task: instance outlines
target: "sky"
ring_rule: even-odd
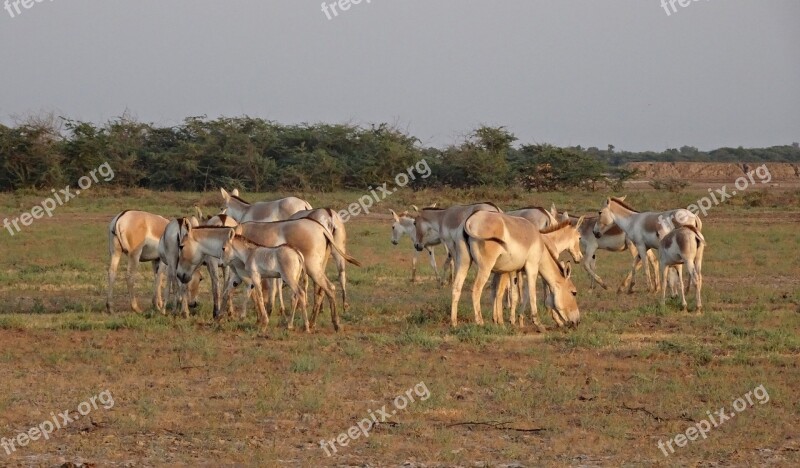
[[[323,9],[321,0],[45,0],[17,13],[11,0],[0,15],[0,122],[9,124],[24,116],[48,112],[97,123],[128,113],[142,121],[174,126],[189,116],[254,116],[285,123],[392,123],[420,138],[423,144],[440,147],[459,142],[479,125],[505,126],[523,142],[607,147],[636,151],[694,146],[704,150],[725,146],[763,147],[800,141],[800,0],[693,0],[684,7],[674,1],[675,10],[657,0],[377,0]]]

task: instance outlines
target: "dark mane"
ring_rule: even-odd
[[[571,226],[571,222],[568,220],[567,220],[559,222],[557,225],[550,226],[539,232],[542,234],[548,234],[566,228],[567,226]]]
[[[442,211],[446,208],[432,207],[426,207],[421,210],[422,211]]]
[[[201,230],[220,229],[234,229],[234,227],[224,226],[208,226],[202,225],[204,226],[200,226],[192,227],[193,230]]]
[[[229,194],[230,198],[232,198],[242,203],[247,205],[251,205],[251,203],[247,201],[236,195]]]
[[[624,201],[618,198],[614,197],[611,198],[612,201],[617,203],[623,207],[627,209],[636,213],[639,213],[639,211],[635,209]]]

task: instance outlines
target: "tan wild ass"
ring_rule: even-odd
[[[310,333],[305,286],[301,284],[304,273],[304,258],[300,251],[286,244],[273,247],[262,246],[236,234],[232,229],[228,241],[222,246],[223,254],[222,259],[227,265],[235,258],[245,266],[245,279],[251,282],[255,301],[262,325],[262,331],[266,332],[269,321],[269,315],[265,307],[261,284],[261,278],[280,278],[293,292],[293,304],[291,317],[287,325],[288,329],[293,329],[295,311],[298,304],[302,307],[305,331]]]
[[[470,216],[464,224],[464,235],[467,239],[470,257],[479,267],[472,290],[473,307],[477,324],[483,323],[480,307],[480,300],[484,286],[493,272],[497,274],[514,273],[523,269],[527,276],[527,285],[532,321],[541,330],[545,330],[539,319],[536,297],[536,280],[541,273],[545,283],[552,289],[554,309],[561,320],[556,322],[560,325],[567,324],[575,326],[580,322],[580,314],[576,299],[577,291],[570,278],[571,268],[567,265],[562,265],[558,260],[551,241],[542,235],[528,220],[500,213],[477,211]],[[503,302],[496,296],[493,305],[496,315]]]
[[[696,311],[701,314],[702,310],[701,292],[702,288],[702,261],[706,243],[703,235],[693,226],[680,226],[672,230],[669,222],[662,220],[659,224],[658,235],[660,239],[659,252],[659,261],[662,278],[662,292],[661,305],[665,304],[667,284],[667,276],[666,271],[668,267],[675,266],[678,274],[682,307],[684,312],[688,311],[685,295],[681,265],[685,265],[690,278],[690,283],[695,286],[696,296]]]
[[[334,327],[338,332],[340,325],[334,295],[335,286],[326,278],[325,271],[330,249],[338,249],[332,236],[325,227],[314,219],[304,219],[266,223],[243,223],[235,228],[235,232],[258,244],[266,246],[275,246],[287,244],[297,249],[303,254],[306,271],[317,286],[314,309],[311,321],[312,329],[322,305],[323,294],[328,298],[331,309],[331,316]],[[179,278],[183,281],[188,281],[192,272],[201,264],[203,255],[221,256],[221,247],[230,235],[226,228],[201,228],[191,229],[182,238],[182,249],[178,272]],[[360,267],[359,262],[345,253],[339,252],[347,262]],[[223,295],[227,298],[234,278],[231,278]],[[205,242],[201,247],[200,241]]]
[[[552,244],[557,259],[563,251],[567,251],[576,263],[581,263],[584,259],[580,246],[581,235],[579,230],[583,223],[583,216],[574,227],[569,221],[564,221],[540,231],[540,234]],[[522,287],[524,278],[524,270],[516,273],[516,288],[509,289],[510,307],[511,311],[510,318],[512,325],[516,325],[516,313],[517,299],[521,298],[523,304],[528,301],[527,290]],[[508,284],[508,275],[495,275],[492,282],[492,301],[498,293],[501,301],[506,291]],[[550,294],[549,288],[545,282],[544,289],[545,304],[547,305],[552,302],[549,298]],[[503,324],[502,308],[497,315],[493,317],[494,323]],[[555,321],[559,324],[559,319],[552,306],[548,306],[548,310]],[[524,315],[520,314],[520,326],[524,326]]]
[[[134,276],[140,262],[151,262],[155,276],[153,304],[156,309],[160,310],[163,305],[161,291],[164,275],[164,270],[161,265],[158,249],[160,239],[170,221],[161,216],[142,211],[129,210],[119,213],[110,221],[108,232],[110,261],[108,271],[108,289],[106,306],[107,312],[111,313],[113,309],[113,289],[120,258],[124,254],[128,257],[127,278],[127,286],[130,299],[131,309],[136,312],[141,312],[135,295]]]
[[[296,197],[288,197],[278,200],[267,202],[250,203],[244,200],[237,195],[232,194],[221,188],[221,192],[223,200],[226,206],[226,213],[240,223],[247,222],[268,222],[286,220],[298,211],[307,210],[311,210],[312,206],[306,201]]]
[[[659,219],[669,219],[676,225],[690,225],[695,227],[699,232],[702,228],[702,222],[695,214],[685,209],[678,209],[661,212],[638,212],[624,202],[624,197],[618,198],[609,197],[604,202],[593,230],[594,235],[599,238],[615,224],[623,230],[628,238],[636,247],[638,257],[631,269],[631,279],[635,280],[637,262],[647,265],[647,252],[651,249],[658,249],[660,242],[658,238]],[[645,268],[648,285],[651,291],[656,292],[661,288],[658,278],[651,278],[650,269]]]
[[[423,209],[414,220],[415,232],[414,241],[416,249],[421,252],[424,248],[425,240],[437,236],[443,241],[453,259],[454,265],[454,275],[451,298],[451,323],[453,327],[457,326],[457,319],[458,305],[462,288],[471,264],[470,256],[466,240],[464,236],[464,224],[467,218],[477,211],[503,212],[495,204],[486,202],[470,205],[457,205],[446,209],[430,208]]]
[[[346,259],[337,252],[347,252],[347,233],[345,225],[338,212],[329,208],[318,208],[320,209],[300,210],[287,219],[293,220],[306,218],[315,220],[327,228],[330,234],[332,235],[338,249],[332,249],[331,254],[336,264],[338,275],[338,280],[341,290],[344,311],[349,309],[349,302],[347,298]]]

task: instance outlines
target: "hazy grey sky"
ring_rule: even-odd
[[[800,0],[700,0],[668,16],[658,0],[385,0],[363,1],[329,21],[321,8],[321,0],[46,0],[14,17],[0,9],[0,120],[9,123],[12,115],[51,110],[73,118],[101,122],[129,110],[142,121],[173,125],[192,115],[225,116],[251,115],[283,122],[396,122],[430,145],[448,145],[479,124],[505,125],[524,142],[605,147],[609,142],[621,149],[662,149],[686,144],[708,149],[723,146],[765,146],[800,141]]]

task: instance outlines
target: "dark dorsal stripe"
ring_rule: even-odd
[[[559,223],[555,225],[549,227],[539,232],[542,234],[547,234],[558,231],[567,227],[567,226],[571,226],[570,220],[566,220]]]
[[[624,201],[618,198],[612,197],[611,200],[616,203],[629,210],[636,213],[639,213],[639,211],[635,209]]]

